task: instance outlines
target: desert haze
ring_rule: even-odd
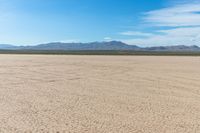
[[[62,133],[66,132],[85,133],[83,132],[94,133],[111,133],[122,132],[126,133],[130,132],[135,133],[167,133],[200,132],[200,57],[140,56],[77,56],[55,55],[0,55],[0,132],[58,132]]]

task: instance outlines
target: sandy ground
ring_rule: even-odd
[[[47,55],[0,55],[0,132],[4,133],[15,132],[37,132],[82,133],[86,132],[91,133],[178,133],[195,133],[200,132],[200,57],[161,57],[129,56],[69,56]]]

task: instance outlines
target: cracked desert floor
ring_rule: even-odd
[[[195,133],[200,132],[200,57],[184,57],[134,56],[78,56],[56,55],[0,55],[0,132],[4,133],[19,133],[24,132],[29,133],[33,132],[66,133],[133,133]]]

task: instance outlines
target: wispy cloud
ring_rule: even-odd
[[[125,42],[129,44],[139,45],[146,46],[164,45],[199,45],[200,43],[200,27],[191,28],[185,27],[183,28],[176,28],[168,30],[162,30],[156,31],[160,34],[154,34],[153,36],[146,38],[133,39],[123,40]]]
[[[152,33],[147,33],[135,31],[127,31],[119,33],[122,35],[131,36],[140,36],[149,37],[153,35]]]
[[[113,39],[110,37],[104,37],[104,40],[107,41],[111,41]]]
[[[147,23],[150,27],[154,29],[153,31],[145,33],[137,32],[123,32],[122,36],[123,35],[142,35],[147,37],[143,38],[137,38],[122,40],[123,41],[130,44],[147,46],[164,45],[199,45],[200,47],[200,4],[195,1],[195,2],[190,1],[190,3],[178,4],[165,8],[157,10],[155,10],[144,13],[143,20],[143,22]]]
[[[155,26],[200,26],[200,4],[198,4],[194,3],[196,4],[188,4],[178,5],[171,7],[158,10],[156,10],[145,13],[144,21],[150,23]]]

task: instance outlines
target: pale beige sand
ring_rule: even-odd
[[[129,56],[74,56],[42,55],[0,55],[0,132],[10,133],[11,132],[58,132],[63,133],[67,132],[76,133],[82,133],[86,132],[93,133],[160,133],[194,133],[200,132],[200,57],[161,57]]]

